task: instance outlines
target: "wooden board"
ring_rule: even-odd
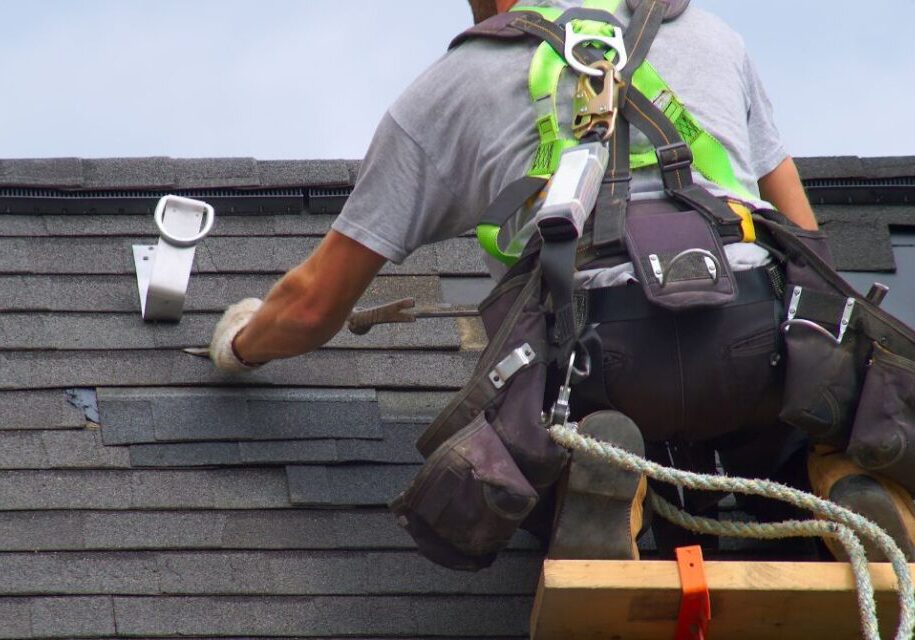
[[[845,563],[720,562],[704,563],[711,596],[712,617],[708,640],[858,640],[861,634],[853,573]],[[680,604],[680,582],[676,563],[664,561],[589,561],[545,560],[531,619],[532,640],[665,640],[673,638]],[[876,591],[882,638],[893,638],[898,615],[898,597],[895,591],[896,579],[889,564],[871,564],[871,575]]]

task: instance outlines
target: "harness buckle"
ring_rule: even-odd
[[[659,165],[662,171],[674,171],[691,167],[693,160],[693,156],[691,148],[684,141],[679,141],[669,145],[660,146],[656,148],[656,153]]]
[[[574,135],[580,140],[599,127],[605,128],[601,139],[606,142],[613,134],[615,130],[619,106],[619,92],[623,81],[617,67],[607,60],[598,60],[589,67],[599,71],[602,76],[603,85],[600,91],[594,89],[591,75],[580,75],[573,102],[573,120],[572,127]]]

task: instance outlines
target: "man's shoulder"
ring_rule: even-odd
[[[533,47],[531,42],[504,43],[474,38],[448,52],[422,73],[406,90],[391,107],[390,114],[409,134],[415,123],[424,123],[430,118],[451,120],[456,123],[465,120],[469,112],[478,115],[489,113],[495,118],[506,110],[506,103],[510,104],[509,112],[521,109],[529,103],[528,76]]]

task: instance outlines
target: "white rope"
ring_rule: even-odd
[[[678,509],[655,494],[651,494],[652,507],[663,517],[694,531],[707,534],[768,539],[802,536],[829,536],[837,538],[844,546],[849,556],[857,588],[862,627],[866,640],[880,640],[874,596],[865,551],[857,536],[862,536],[876,543],[890,561],[898,581],[900,617],[895,640],[911,640],[915,634],[915,591],[906,558],[891,537],[876,525],[854,512],[805,492],[772,481],[703,474],[667,468],[642,458],[615,446],[580,434],[571,426],[555,425],[549,429],[552,437],[561,446],[606,460],[626,470],[641,474],[658,481],[698,490],[730,492],[778,499],[823,517],[828,520],[790,521],[779,523],[757,523],[723,522],[693,516]]]

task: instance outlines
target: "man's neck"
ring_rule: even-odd
[[[498,12],[501,13],[508,11],[510,8],[516,4],[517,0],[496,0],[496,7]]]

